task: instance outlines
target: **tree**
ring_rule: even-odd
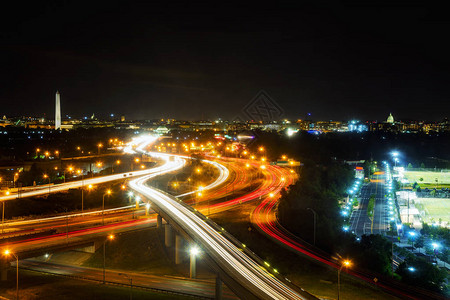
[[[415,256],[408,256],[399,266],[396,273],[401,276],[402,281],[410,285],[415,286],[419,286],[428,289],[436,291],[440,291],[441,286],[446,278],[446,271],[444,271],[423,259]],[[414,268],[414,271],[409,270],[410,267]]]
[[[424,244],[425,240],[423,235],[421,235],[417,240],[414,245],[416,248],[420,248],[424,247]]]
[[[420,168],[424,169],[425,167],[424,163],[423,162],[420,164]]]
[[[412,169],[413,167],[411,163],[408,163],[407,168],[408,169]]]

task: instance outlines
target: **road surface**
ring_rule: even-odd
[[[374,176],[370,183],[365,183],[361,188],[360,194],[358,198],[359,203],[359,207],[353,211],[350,220],[350,231],[359,236],[372,234],[382,234],[388,229],[389,223],[389,208],[386,200],[385,177],[384,173],[380,172],[380,174]],[[367,215],[367,209],[370,198],[373,194],[375,197],[375,201],[373,223]]]

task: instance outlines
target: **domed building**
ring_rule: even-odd
[[[391,112],[390,115],[388,117],[386,122],[392,124],[394,123],[394,118]]]

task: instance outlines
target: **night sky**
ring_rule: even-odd
[[[411,119],[441,120],[450,114],[449,18],[446,10],[439,6],[427,7],[422,2],[406,1],[354,1],[329,3],[317,1],[274,2],[267,6],[262,3],[243,4],[224,1],[215,3],[186,1],[157,3],[153,1],[134,2],[130,1],[87,2],[79,1],[38,1],[34,4],[23,2],[2,7],[0,26],[0,115],[54,115],[54,95],[57,89],[61,92],[63,114],[79,117],[95,114],[103,118],[111,113],[123,114],[132,119],[174,118],[183,119],[232,119],[241,114],[243,108],[261,90],[265,90],[283,109],[287,118],[303,118],[310,112],[313,119],[385,119],[391,111],[396,118]]]

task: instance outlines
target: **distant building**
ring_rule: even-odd
[[[393,118],[392,113],[390,113],[390,115],[388,117],[386,122],[392,124],[394,123],[394,116]]]
[[[355,120],[353,120],[348,122],[348,128],[347,130],[351,132],[361,132],[368,131],[369,129],[367,125],[365,124],[360,123],[362,122]]]

